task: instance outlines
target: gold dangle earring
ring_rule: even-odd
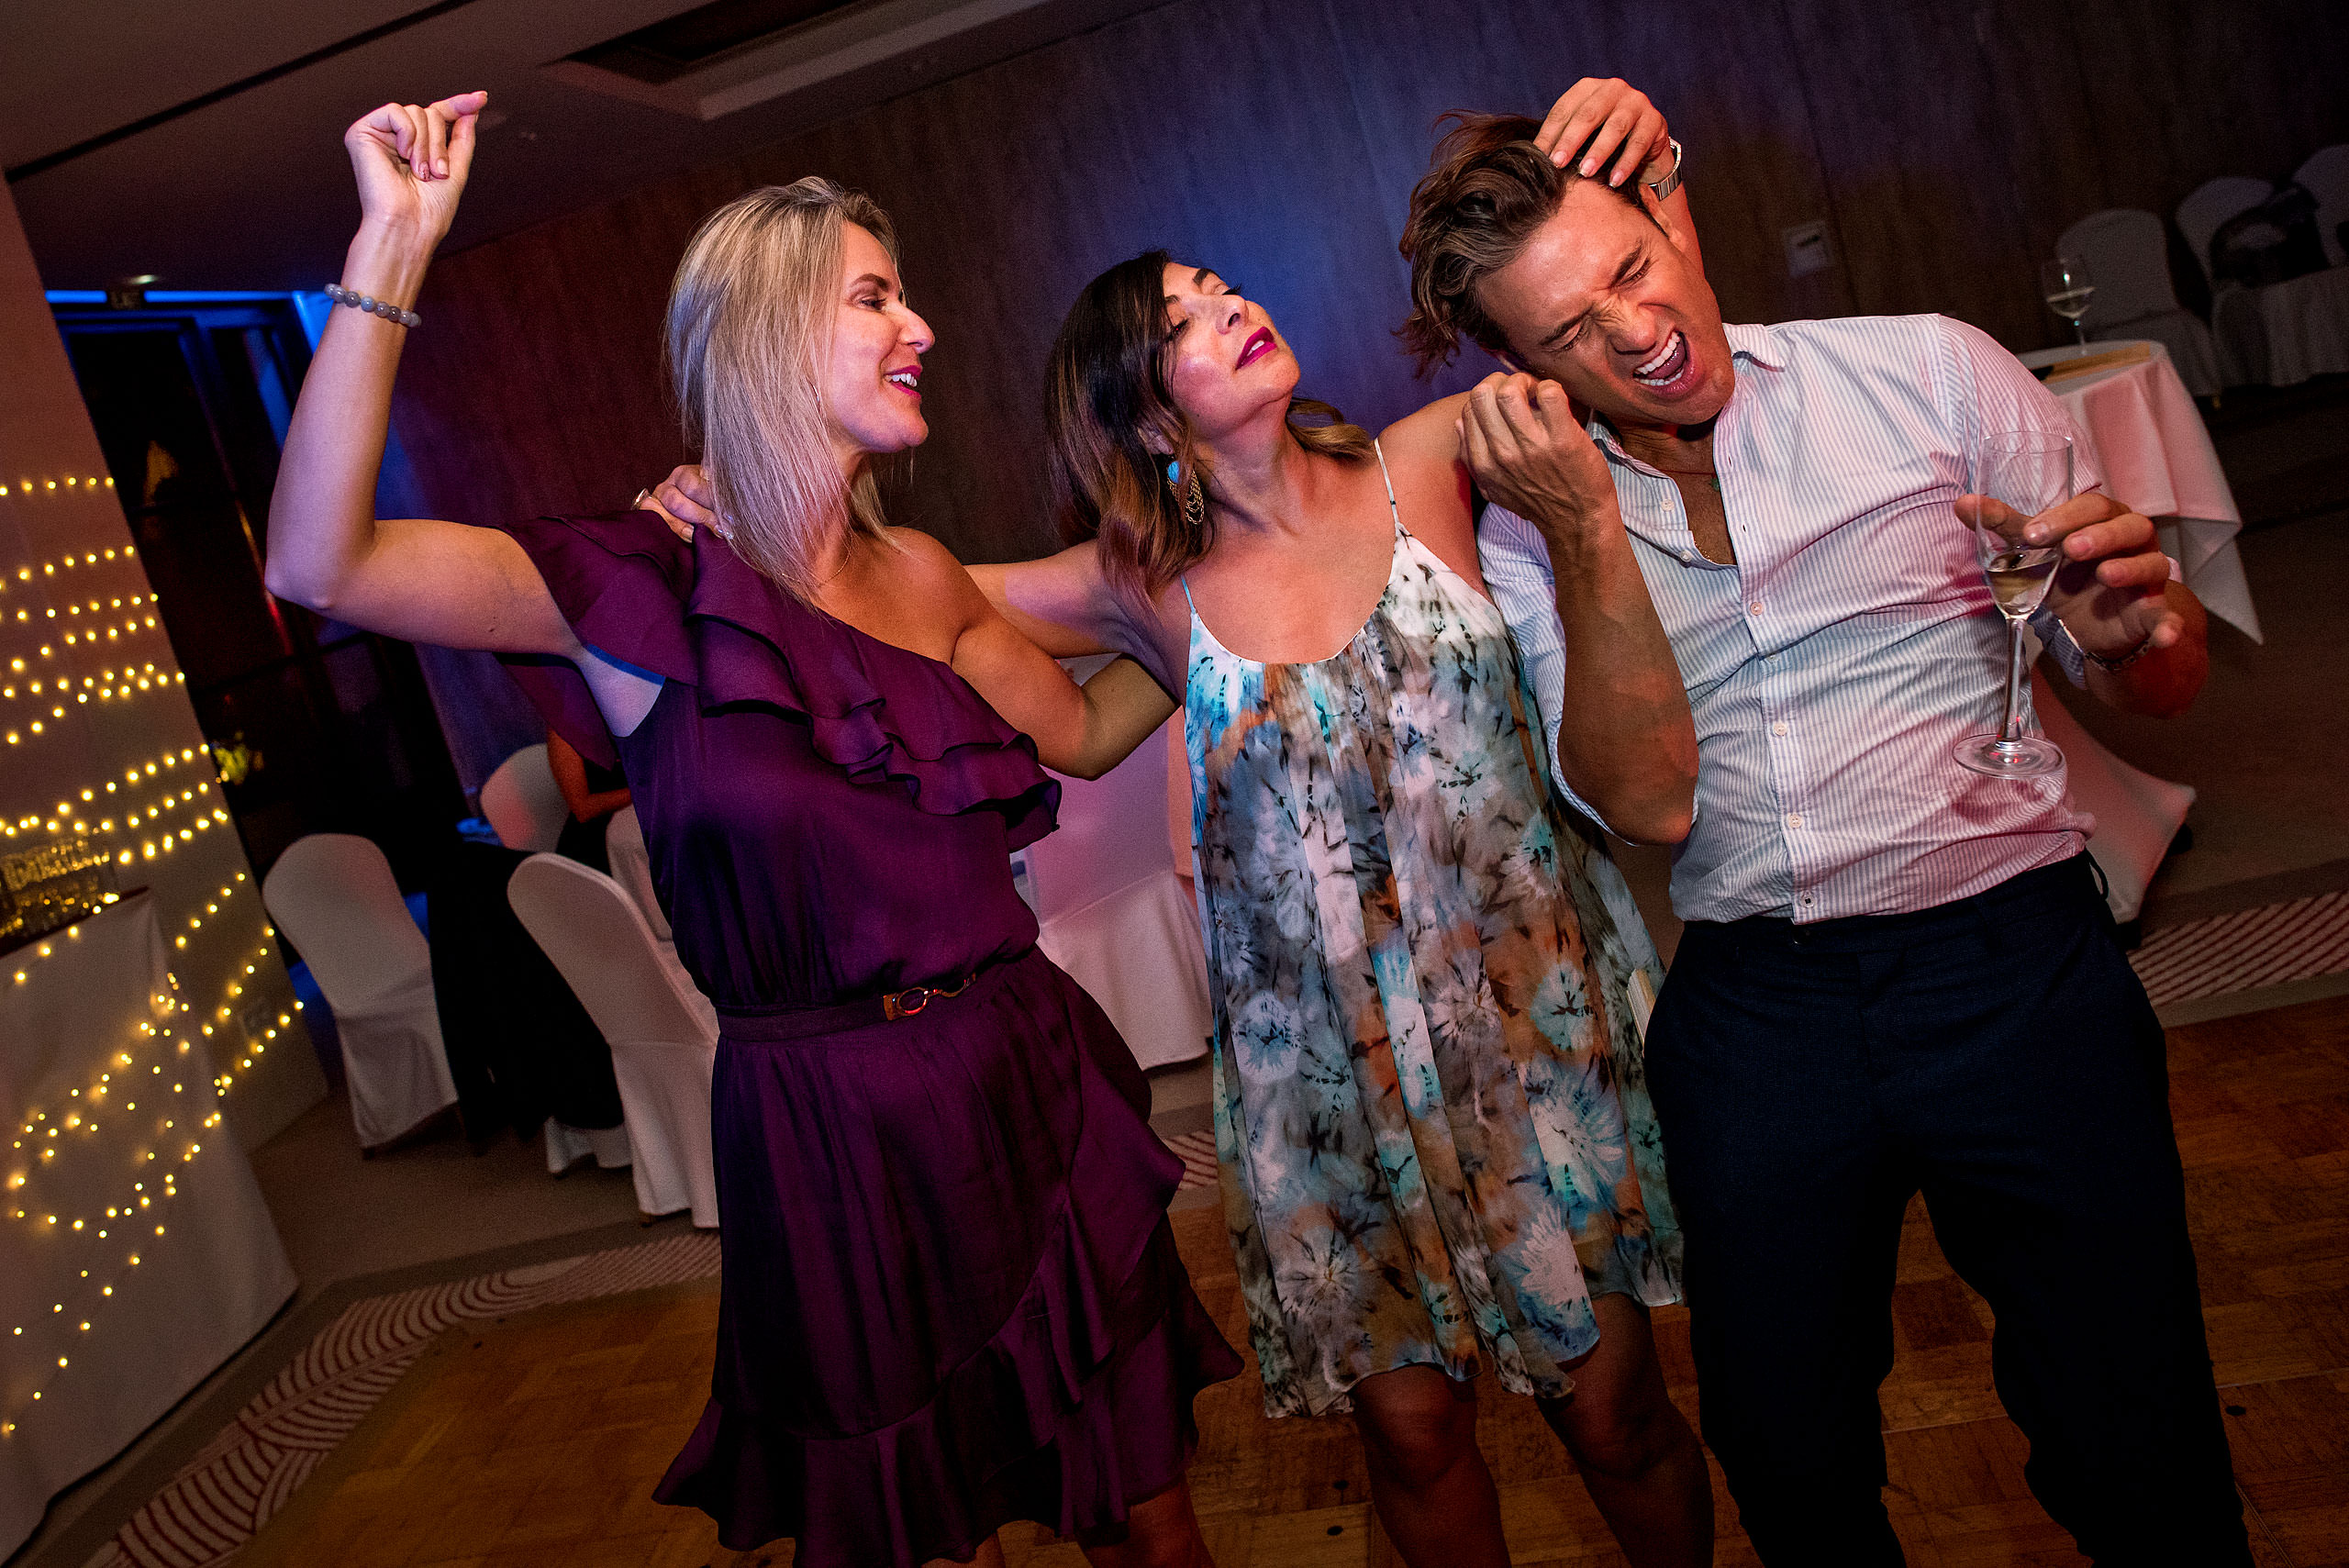
[[[1169,486],[1179,494],[1181,510],[1185,522],[1196,535],[1203,530],[1206,517],[1204,489],[1194,463],[1187,486],[1182,484],[1180,460],[1170,459],[1166,471]]]

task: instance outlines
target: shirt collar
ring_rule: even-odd
[[[1786,367],[1787,358],[1783,348],[1777,340],[1776,328],[1761,324],[1724,324],[1724,330],[1734,358],[1742,357],[1767,370],[1779,371]]]
[[[1765,370],[1776,372],[1785,370],[1787,360],[1773,326],[1759,324],[1725,324],[1723,328],[1734,360],[1744,359]],[[1614,431],[1596,411],[1586,426],[1588,434],[1605,454],[1650,473],[1649,469],[1624,451]]]

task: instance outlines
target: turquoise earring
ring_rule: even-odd
[[[1179,484],[1180,469],[1179,460],[1169,458],[1166,470],[1166,477],[1170,485]]]

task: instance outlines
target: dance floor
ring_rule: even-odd
[[[241,1568],[782,1568],[788,1546],[738,1554],[719,1548],[707,1520],[650,1502],[648,1491],[694,1422],[707,1391],[717,1306],[715,1281],[691,1281],[452,1326],[239,1557]],[[2349,1563],[2349,997],[2190,1026],[2170,1031],[2173,1085],[2217,1373],[2259,1562],[2299,1568]],[[2022,1439],[2000,1413],[1989,1385],[1987,1307],[1950,1273],[1917,1208],[1910,1214],[1894,1307],[1900,1360],[1883,1393],[1895,1518],[1914,1565],[2081,1563],[2022,1484]],[[1368,1518],[1365,1474],[1348,1423],[1264,1419],[1251,1372],[1201,1398],[1203,1440],[1192,1480],[1208,1536],[1223,1568],[1347,1568],[1396,1561]],[[1486,1387],[1482,1429],[1519,1564],[1593,1565],[1622,1562],[1564,1454],[1528,1403]],[[1177,1237],[1203,1296],[1236,1344],[1244,1341],[1236,1284],[1215,1208],[1177,1211]],[[1025,1525],[1003,1532],[1009,1568],[1077,1568],[1079,1553]],[[1656,1318],[1675,1398],[1696,1415],[1683,1313]],[[1753,1562],[1716,1472],[1724,1565]]]

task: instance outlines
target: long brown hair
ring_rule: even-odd
[[[703,222],[678,265],[669,302],[663,353],[689,447],[696,450],[717,494],[717,511],[731,527],[730,545],[746,562],[806,602],[815,592],[814,561],[825,524],[844,512],[851,531],[885,541],[887,537],[874,463],[844,482],[829,437],[822,384],[835,322],[845,223],[866,228],[895,261],[897,243],[887,214],[869,198],[818,176],[752,191],[718,209]]]
[[[1211,498],[1211,470],[1164,380],[1170,337],[1163,278],[1170,253],[1154,250],[1112,267],[1091,282],[1074,302],[1052,346],[1046,384],[1046,421],[1051,441],[1055,497],[1063,529],[1074,538],[1097,538],[1103,569],[1113,588],[1138,603],[1146,603],[1210,550],[1215,530],[1211,507],[1195,524],[1185,517],[1185,495],[1195,483]],[[1371,437],[1328,404],[1293,395],[1287,408],[1288,429],[1308,450],[1352,461],[1373,451]],[[1168,452],[1181,480],[1170,483]]]

